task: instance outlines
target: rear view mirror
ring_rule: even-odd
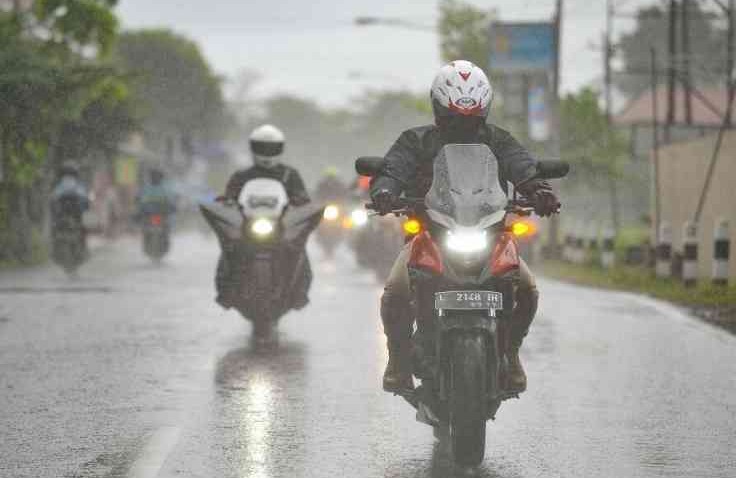
[[[540,179],[557,179],[565,177],[568,173],[570,169],[569,163],[559,160],[551,160],[547,161],[539,161],[537,164],[537,173],[536,177]]]
[[[357,173],[361,175],[366,176],[373,177],[379,174],[383,167],[384,163],[384,158],[382,157],[367,156],[358,158],[355,162],[355,168]]]

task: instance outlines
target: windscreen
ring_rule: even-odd
[[[503,219],[508,199],[500,186],[497,159],[488,146],[480,144],[452,144],[444,147],[434,161],[434,169],[433,182],[425,200],[429,215],[432,219],[449,228],[458,226],[467,227],[476,226],[489,227]]]

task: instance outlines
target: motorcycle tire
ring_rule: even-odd
[[[453,459],[458,464],[464,466],[475,466],[483,461],[485,451],[488,377],[487,370],[487,345],[485,339],[481,334],[473,332],[458,332],[451,340],[451,355],[449,365],[449,434]]]
[[[274,307],[275,305],[272,299],[272,265],[270,261],[262,260],[256,260],[253,265],[253,278],[255,301],[255,313],[253,319],[254,329],[254,335],[259,339],[268,340],[273,333]]]

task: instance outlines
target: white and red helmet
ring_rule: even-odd
[[[487,77],[483,70],[471,62],[463,60],[458,60],[449,63],[442,67],[432,83],[430,96],[435,117],[450,116],[469,116],[487,118],[493,97],[493,90]]]

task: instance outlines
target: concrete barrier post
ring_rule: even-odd
[[[601,262],[602,267],[609,269],[615,265],[615,252],[614,248],[615,244],[615,231],[609,227],[604,230],[602,239]]]
[[[682,275],[683,284],[687,287],[693,287],[697,284],[698,268],[698,251],[697,224],[690,222],[686,222],[683,227],[683,252]]]
[[[670,225],[664,221],[659,224],[659,235],[658,242],[656,246],[656,258],[655,273],[658,278],[667,278],[671,277],[672,246],[672,231]]]
[[[567,231],[565,235],[563,251],[563,259],[567,262],[572,262],[572,248],[574,240],[571,232]]]
[[[586,258],[588,263],[593,264],[597,261],[598,249],[598,230],[596,226],[591,224],[589,227],[587,235],[587,247]]]
[[[575,239],[575,245],[574,264],[583,264],[585,257],[585,238],[584,240],[585,232],[583,226],[581,222],[576,230]]]
[[[716,222],[714,233],[714,252],[712,272],[712,280],[713,284],[723,286],[728,285],[729,279],[730,242],[729,225],[728,220],[722,219]]]

